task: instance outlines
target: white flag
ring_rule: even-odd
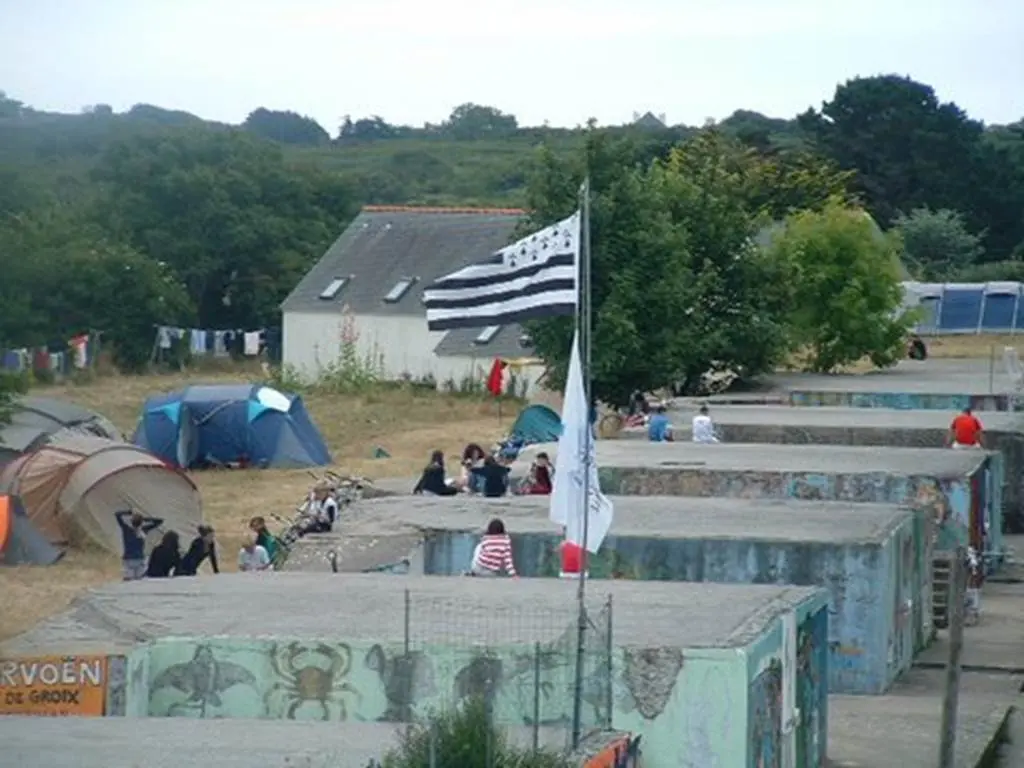
[[[562,417],[562,432],[559,440],[555,464],[554,485],[551,497],[550,520],[566,528],[566,539],[582,547],[584,514],[588,515],[586,549],[593,554],[598,551],[611,526],[613,515],[613,503],[601,493],[593,439],[588,439],[588,430],[592,434],[590,411],[586,399],[579,353],[579,341],[577,333],[574,338],[565,390]],[[585,457],[588,446],[590,455],[589,503],[583,504]]]

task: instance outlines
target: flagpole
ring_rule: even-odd
[[[582,734],[582,693],[584,680],[585,648],[587,625],[585,602],[588,567],[588,555],[589,511],[591,487],[593,425],[591,421],[592,398],[591,331],[592,327],[591,298],[590,188],[590,179],[586,176],[581,189],[579,296],[578,302],[579,306],[576,322],[579,337],[582,374],[584,384],[586,429],[583,450],[583,473],[581,506],[582,526],[582,537],[577,597],[578,607],[578,626],[573,705],[572,747],[575,751],[579,746]]]

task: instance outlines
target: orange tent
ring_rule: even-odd
[[[53,544],[66,545],[72,532],[82,534],[106,549],[119,554],[123,544],[114,513],[128,509],[165,520],[163,530],[174,530],[187,540],[202,521],[200,494],[191,479],[146,451],[130,444],[82,434],[60,433],[50,443],[8,465],[0,474],[0,486],[21,498],[29,522]]]

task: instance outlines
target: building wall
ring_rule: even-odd
[[[811,390],[793,389],[788,392],[789,405],[805,407],[835,407],[874,408],[908,410],[939,410],[955,412],[968,407],[976,411],[1024,411],[1024,398],[1001,394],[914,393],[902,392],[858,392],[827,390]]]
[[[857,426],[846,427],[815,425],[718,424],[717,428],[724,442],[734,443],[782,444],[860,445],[875,446],[936,448],[944,445],[947,430],[932,428],[901,428],[897,429]],[[1002,518],[1001,532],[1024,533],[1024,434],[1013,431],[985,430],[986,446],[1001,454],[1006,479],[1005,492],[1000,486]],[[627,433],[630,438],[645,438],[646,434],[634,432]]]
[[[602,490],[611,495],[656,495],[751,498],[790,498],[802,500],[835,500],[895,504],[930,510],[934,515],[937,531],[936,547],[942,551],[969,544],[994,552],[1002,547],[1001,492],[1005,478],[1004,462],[998,454],[987,454],[974,474],[982,473],[986,480],[980,485],[972,483],[971,476],[960,478],[938,478],[926,475],[904,476],[885,473],[844,473],[836,474],[746,471],[721,471],[684,467],[630,468],[600,467]],[[989,489],[981,500],[977,498],[979,488]]]
[[[486,355],[486,346],[481,346],[481,356],[439,357],[433,351],[446,333],[428,331],[424,317],[355,315],[351,317],[351,328],[346,329],[344,317],[340,314],[288,312],[283,317],[283,363],[295,369],[302,376],[311,379],[338,362],[342,352],[342,337],[350,329],[356,339],[355,346],[360,362],[371,361],[374,366],[380,365],[384,378],[397,379],[409,376],[416,379],[432,376],[441,387],[450,384],[460,387],[467,378],[481,383],[487,379],[494,357]],[[521,369],[520,376],[527,381],[527,394],[544,371],[539,366]]]
[[[915,516],[909,513],[887,539],[874,545],[788,543],[757,538],[755,530],[746,541],[609,536],[598,553],[588,558],[588,571],[592,579],[617,578],[666,581],[819,586],[829,589],[831,620],[829,626],[829,690],[834,693],[859,694],[884,694],[898,676],[911,667],[916,634],[924,632],[922,616],[909,608],[924,605],[914,549]],[[424,572],[429,575],[454,575],[468,571],[478,536],[469,532],[441,531],[428,535],[423,548]],[[560,570],[559,537],[550,533],[512,534],[515,567],[522,577],[557,577]]]

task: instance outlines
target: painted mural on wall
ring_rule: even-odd
[[[340,721],[413,722],[434,711],[451,706],[475,695],[488,697],[498,722],[507,725],[551,725],[571,723],[575,649],[567,631],[566,637],[529,649],[418,648],[406,650],[403,646],[292,641],[217,641],[161,640],[137,651],[130,668],[131,691],[147,700],[129,708],[132,714],[157,717],[240,718]],[[585,660],[584,723],[587,727],[607,726],[609,719],[609,666],[606,655],[589,654]]]
[[[750,768],[782,768],[782,662],[777,658],[773,658],[762,672],[751,682],[748,694],[749,741]]]
[[[796,765],[811,768],[819,768],[825,765],[827,741],[828,681],[821,672],[828,669],[829,648],[828,643],[828,610],[820,610],[807,616],[797,629],[797,706],[799,711],[796,741]]]
[[[653,720],[662,714],[672,695],[684,664],[683,650],[677,648],[661,647],[661,648],[623,649],[621,679],[622,689],[618,698],[621,709],[628,714],[637,711],[645,720]]]

